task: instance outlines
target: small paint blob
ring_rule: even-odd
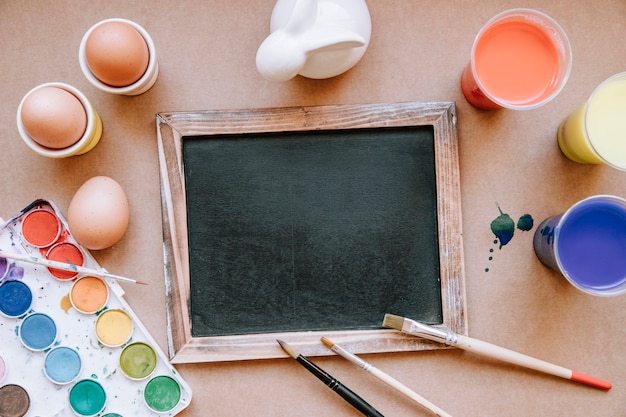
[[[44,374],[54,383],[61,385],[67,384],[74,381],[80,373],[82,368],[82,361],[77,351],[71,348],[63,346],[59,346],[50,350],[46,355],[44,366]]]
[[[123,417],[123,416],[117,413],[108,413],[106,414],[105,414],[101,417]]]
[[[178,383],[172,378],[168,376],[161,375],[153,378],[147,384],[144,390],[144,399],[148,407],[152,410],[158,413],[165,413],[174,409],[180,401],[181,395],[181,389]]]
[[[4,258],[0,257],[0,281],[2,281],[6,275],[9,270],[8,261]]]
[[[84,261],[84,257],[80,249],[75,245],[69,242],[62,242],[64,243],[59,243],[51,247],[46,254],[47,259],[77,266],[83,266]],[[78,275],[78,272],[68,271],[52,268],[48,268],[49,272],[56,278],[60,280],[70,280],[74,278]]]
[[[31,350],[40,351],[47,349],[53,344],[57,336],[57,328],[53,319],[45,313],[34,313],[25,317],[19,327],[19,336],[24,346]]]
[[[21,280],[24,276],[24,269],[21,267],[13,265],[12,264],[9,268],[7,276],[4,278],[7,280]]]
[[[60,303],[60,307],[67,315],[72,305],[69,298],[69,294],[62,297]]]
[[[26,390],[21,386],[13,384],[9,384],[4,386],[0,387],[0,416],[5,417],[22,417],[26,415],[30,407],[30,398]]]
[[[1,354],[0,356],[0,384],[3,382],[6,377],[7,373],[7,366],[3,356]]]
[[[105,311],[99,315],[96,321],[96,334],[99,341],[105,346],[114,347],[120,346],[128,341],[132,335],[133,329],[133,323],[131,317],[125,311],[118,309],[112,309]]]
[[[106,402],[106,392],[99,382],[89,379],[86,379],[79,381],[70,389],[69,396],[69,403],[71,408],[78,416],[85,417],[95,416],[105,408]]]
[[[27,242],[31,245],[40,248],[44,248],[49,246],[56,242],[60,235],[62,230],[61,224],[56,214],[48,210],[42,209],[37,209],[26,214],[22,221],[22,235]]]
[[[492,221],[490,226],[492,231],[497,238],[500,244],[500,249],[509,242],[512,238],[514,234],[515,227],[515,223],[511,217],[507,214],[502,212],[501,208],[498,206],[500,214],[497,218]]]
[[[33,299],[31,290],[27,284],[21,281],[13,280],[9,280],[0,284],[0,313],[8,317],[12,317],[13,318],[22,316],[30,309]]]
[[[92,276],[86,276],[75,281],[70,292],[69,297],[71,303],[77,311],[86,314],[90,314],[95,313],[103,308],[108,301],[109,293],[107,284],[100,278]]]
[[[148,344],[141,342],[136,342],[126,346],[122,351],[120,355],[119,362],[120,368],[125,375],[132,379],[137,380],[143,379],[149,376],[155,370],[157,363],[157,356],[155,350]]]
[[[534,221],[531,215],[529,214],[524,214],[518,219],[517,226],[518,229],[524,231],[528,231],[532,229],[534,225]]]

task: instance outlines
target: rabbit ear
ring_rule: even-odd
[[[361,36],[353,31],[335,26],[317,26],[310,29],[302,35],[300,41],[302,42],[304,50],[308,53],[327,51],[334,51],[360,47],[366,45],[367,41]]]
[[[269,35],[262,43],[257,51],[256,60],[256,65],[258,70],[263,77],[271,81],[286,81],[296,76],[299,71],[306,64],[306,52],[295,37],[291,36],[283,31],[276,31]]]
[[[309,28],[313,25],[317,18],[318,4],[318,0],[295,0],[291,15],[286,24],[282,29],[292,34],[296,34],[301,33]]]

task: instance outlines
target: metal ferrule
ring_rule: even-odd
[[[362,359],[339,346],[334,345],[332,350],[336,352],[356,365],[360,367],[366,371],[370,370],[372,366],[368,363]]]
[[[405,318],[405,324],[410,323],[407,329],[403,329],[408,333],[437,342],[452,345],[456,344],[458,339],[455,333],[446,329],[441,329]]]

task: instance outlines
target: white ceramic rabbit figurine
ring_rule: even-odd
[[[271,34],[264,40],[257,51],[256,64],[259,73],[265,78],[271,81],[286,81],[299,74],[308,78],[321,79],[336,76],[353,67],[361,58],[365,52],[369,43],[371,32],[371,19],[365,0],[277,0],[272,13],[270,25]]]

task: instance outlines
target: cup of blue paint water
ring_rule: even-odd
[[[543,264],[560,273],[576,288],[588,294],[599,296],[615,296],[626,292],[626,200],[620,197],[609,195],[594,195],[579,201],[562,214],[545,219],[537,228],[533,240],[533,244],[536,255]]]

